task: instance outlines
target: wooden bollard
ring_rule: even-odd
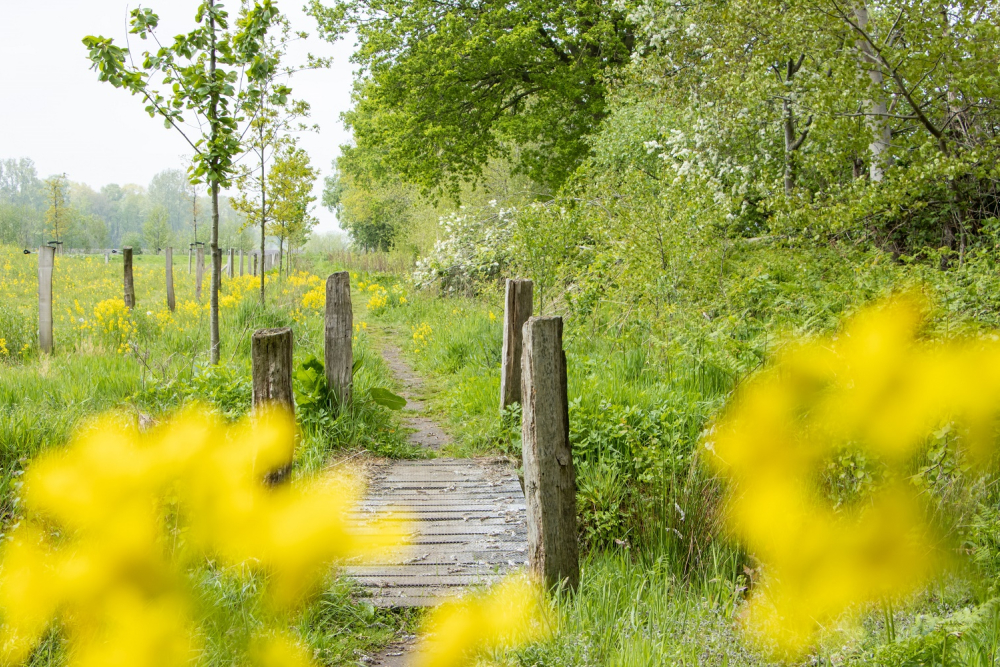
[[[252,385],[252,403],[254,411],[272,405],[282,406],[294,417],[295,408],[292,384],[293,352],[293,335],[290,327],[256,330],[251,339]],[[277,484],[289,477],[293,462],[289,459],[282,467],[267,471],[266,481],[271,484]]]
[[[175,298],[173,276],[173,270],[172,247],[165,248],[166,294],[168,308],[172,313],[175,309]]]
[[[325,330],[325,371],[329,387],[337,397],[338,404],[343,405],[350,403],[352,395],[353,371],[353,316],[350,289],[350,277],[349,272],[343,271],[329,275],[326,284]]]
[[[134,308],[136,304],[133,276],[133,247],[125,246],[122,251],[123,257],[124,296],[124,302],[126,307],[130,309]]]
[[[575,471],[569,437],[567,383],[565,354],[562,347],[563,322],[561,317],[531,317],[524,326],[522,366],[522,432],[524,479],[528,530],[528,565],[551,588],[563,583],[567,588],[575,590],[579,582],[579,570],[577,536]]]
[[[38,285],[39,313],[38,317],[39,327],[39,351],[50,355],[53,351],[53,319],[52,296],[52,282],[54,266],[55,248],[46,245],[38,248]]]
[[[202,293],[202,287],[204,271],[204,247],[200,246],[196,249],[195,284],[195,292],[196,300],[200,301]]]
[[[109,259],[110,255],[111,254],[106,252],[104,256],[105,260],[105,264],[108,265],[109,263]]]
[[[281,403],[294,412],[294,398],[292,386],[293,351],[293,337],[291,327],[256,330],[251,339],[252,386],[252,402],[255,409],[266,403]]]
[[[234,249],[230,247],[229,251],[228,272],[228,276],[230,279],[234,277],[235,263],[234,264],[235,254]]]
[[[240,277],[244,277],[244,251],[241,247],[240,254],[239,273]]]
[[[508,280],[506,282],[503,330],[500,409],[502,410],[512,404],[521,402],[521,367],[523,327],[532,314],[533,283],[529,280]]]

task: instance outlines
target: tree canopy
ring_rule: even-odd
[[[520,148],[517,166],[540,183],[555,186],[562,182],[588,152],[585,138],[606,117],[607,73],[628,63],[636,41],[623,6],[598,0],[568,3],[557,0],[523,0],[515,2],[456,0],[446,1],[340,0],[328,6],[316,0],[309,6],[327,39],[335,39],[355,30],[360,45],[353,59],[362,67],[354,95],[355,107],[344,116],[360,148],[376,147],[384,163],[408,181],[430,190],[476,177],[491,158],[509,154],[513,146]]]

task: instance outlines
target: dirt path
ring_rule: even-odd
[[[408,401],[403,418],[404,425],[411,430],[409,441],[430,451],[433,458],[394,461],[375,466],[371,472],[367,497],[356,513],[362,527],[371,517],[397,511],[415,518],[409,546],[387,554],[379,562],[349,567],[347,571],[368,593],[373,604],[383,607],[432,606],[471,587],[492,584],[511,571],[524,566],[526,555],[526,522],[524,497],[515,473],[507,461],[486,458],[466,459],[433,456],[451,439],[432,418],[425,416],[426,385],[401,357],[399,348],[386,342],[381,351]],[[407,666],[416,639],[406,635],[386,648],[370,664],[386,667]]]

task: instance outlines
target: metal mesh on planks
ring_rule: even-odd
[[[524,494],[510,462],[492,459],[438,459],[397,461],[379,466],[373,471],[366,498],[353,514],[357,530],[363,531],[368,520],[391,513],[400,513],[413,519],[412,532],[408,546],[387,551],[375,562],[349,565],[344,572],[358,583],[376,607],[406,607],[435,605],[471,587],[491,585],[511,572],[525,566],[527,551],[527,533]]]

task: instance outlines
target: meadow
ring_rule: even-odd
[[[53,280],[55,353],[48,357],[37,352],[37,255],[24,255],[19,249],[0,247],[0,532],[9,533],[22,518],[20,479],[40,453],[59,449],[98,415],[110,413],[125,424],[153,426],[187,405],[202,404],[231,423],[243,418],[251,408],[250,333],[259,328],[292,326],[296,367],[313,358],[323,359],[324,280],[305,269],[283,277],[276,270],[266,273],[267,305],[259,304],[259,276],[224,277],[220,296],[222,363],[214,368],[208,364],[208,277],[201,302],[195,299],[194,275],[187,272],[187,257],[175,257],[176,311],[166,308],[164,256],[136,255],[133,267],[137,305],[131,312],[123,306],[121,258],[115,257],[106,265],[103,256],[57,255]],[[297,479],[336,466],[337,460],[365,451],[376,457],[410,453],[392,413],[367,399],[368,388],[392,386],[392,379],[359,320],[355,342],[355,403],[339,414],[326,409],[300,410],[294,473]],[[294,630],[321,664],[348,664],[372,652],[414,621],[412,615],[387,613],[358,601],[351,585],[333,578],[319,597],[293,619]],[[233,651],[267,618],[261,596],[264,581],[258,576],[241,576],[209,562],[194,571],[208,600],[205,625],[210,633],[205,664],[231,664]],[[65,663],[65,639],[55,625],[28,664],[36,665]],[[296,391],[310,391],[297,382]]]
[[[577,505],[582,551],[582,584],[577,594],[556,596],[552,636],[518,649],[492,652],[493,664],[519,665],[804,664],[994,664],[1000,644],[1000,611],[992,581],[1000,564],[994,476],[975,473],[952,450],[959,433],[943,429],[906,465],[910,482],[934,503],[963,560],[915,590],[862,606],[826,628],[803,656],[781,659],[765,640],[744,631],[753,593],[762,587],[762,563],[725,525],[726,481],[710,467],[703,440],[740,385],[750,382],[762,360],[773,358],[779,328],[816,318],[814,308],[802,303],[804,291],[790,299],[780,326],[720,318],[742,334],[718,339],[680,335],[703,319],[676,312],[677,329],[670,345],[640,327],[616,327],[600,317],[568,317],[564,343],[567,356],[571,440],[577,472]],[[39,356],[35,347],[35,258],[7,248],[0,252],[3,356],[0,360],[0,443],[3,449],[2,524],[6,533],[21,519],[20,478],[40,453],[58,449],[95,416],[108,411],[127,424],[156,424],[187,404],[203,404],[231,424],[245,416],[250,406],[249,332],[264,327],[293,326],[296,368],[322,355],[323,283],[320,276],[345,268],[335,257],[309,256],[292,276],[267,275],[268,305],[260,306],[257,277],[222,279],[222,365],[207,365],[207,308],[196,300],[185,257],[175,261],[176,312],[165,309],[163,256],[137,255],[135,273],[137,307],[129,313],[121,300],[121,264],[99,257],[59,256],[55,273],[55,355]],[[392,342],[427,380],[432,411],[456,438],[448,453],[463,456],[504,456],[520,464],[520,410],[498,410],[503,296],[496,286],[445,298],[417,287],[404,275],[352,272],[356,330],[355,406],[339,415],[300,400],[295,467],[296,478],[369,457],[420,455],[407,446],[394,415],[366,398],[368,388],[394,386],[378,346]],[[422,614],[381,611],[365,603],[349,583],[332,577],[314,602],[293,615],[289,627],[319,665],[357,664],[400,632],[416,628]],[[266,578],[208,563],[193,569],[204,592],[205,664],[233,664],[252,635],[267,623]],[[875,461],[846,450],[834,457],[822,474],[828,495],[846,508],[879,483],[881,473]],[[927,336],[979,330],[977,321],[940,308],[932,311]],[[64,664],[67,640],[54,625],[29,664]],[[869,271],[845,274],[862,284],[889,285],[897,270],[873,263]],[[855,306],[824,304],[821,332],[839,332],[840,318],[829,315]],[[759,291],[760,280],[745,280],[728,295],[737,304]],[[300,399],[313,390],[306,376],[295,376]],[[787,256],[773,258],[774,263],[796,263]],[[824,298],[841,298],[832,288]]]

